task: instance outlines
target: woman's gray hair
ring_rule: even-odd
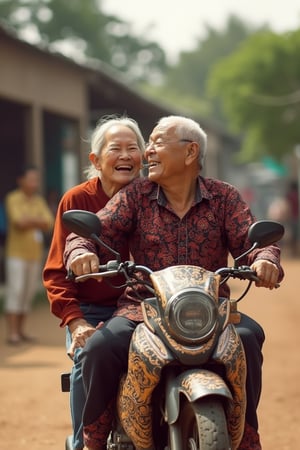
[[[138,124],[134,119],[124,116],[109,115],[101,118],[98,123],[91,136],[90,142],[91,144],[91,153],[100,156],[103,148],[106,142],[105,137],[107,131],[113,126],[118,125],[122,125],[127,127],[133,131],[137,138],[137,144],[143,154],[145,147],[145,143],[144,138]],[[95,168],[92,162],[84,171],[84,173],[88,180],[99,175],[99,171]]]
[[[203,168],[205,158],[207,150],[207,135],[206,133],[195,120],[182,116],[171,115],[169,116],[163,117],[158,121],[157,125],[160,127],[166,128],[172,125],[176,126],[176,133],[179,139],[188,139],[198,143],[200,149],[199,158],[198,163],[199,161],[200,168]]]

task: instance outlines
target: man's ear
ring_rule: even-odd
[[[199,145],[195,142],[191,142],[188,146],[186,154],[186,158],[187,164],[191,164],[192,163],[196,160],[198,160],[198,158],[200,150]]]

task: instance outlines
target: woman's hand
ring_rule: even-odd
[[[70,321],[68,325],[70,331],[72,336],[72,342],[67,352],[69,356],[73,359],[75,350],[77,348],[83,348],[85,345],[87,339],[95,332],[96,328],[92,326],[84,319],[75,319]]]

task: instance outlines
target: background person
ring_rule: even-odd
[[[118,251],[125,242],[130,242],[130,250],[135,261],[156,271],[172,265],[185,264],[201,266],[211,271],[226,266],[229,253],[235,258],[249,249],[248,228],[255,220],[248,206],[235,187],[221,181],[200,176],[206,149],[206,134],[195,121],[184,117],[170,116],[160,120],[150,136],[150,141],[146,147],[145,154],[149,167],[148,179],[135,180],[125,189],[120,190],[98,214],[102,224],[101,235],[107,244]],[[118,390],[120,375],[126,371],[129,344],[132,333],[142,318],[140,298],[148,298],[149,292],[139,284],[138,293],[129,286],[118,302],[118,308],[113,318],[108,321],[90,337],[81,353],[83,380],[87,395],[83,418],[85,444],[89,450],[104,450],[111,425],[113,403]],[[239,450],[261,450],[256,412],[261,390],[262,347],[265,334],[259,324],[246,315],[242,315],[241,321],[237,328],[244,344],[247,362],[247,404],[245,432]],[[112,257],[104,249],[96,247],[93,242],[71,234],[67,239],[64,263],[78,275],[98,270],[99,264],[98,253],[102,264]],[[240,263],[250,265],[260,279],[255,285],[272,289],[283,276],[283,271],[280,265],[280,249],[275,245],[253,251]],[[220,297],[230,297],[229,287],[224,283],[220,288]],[[144,421],[134,416],[135,428]],[[144,404],[143,418],[150,417]],[[147,447],[152,448],[154,443],[150,441]]]
[[[291,181],[288,188],[286,195],[286,199],[288,203],[289,207],[288,227],[290,231],[290,241],[289,239],[290,254],[296,258],[299,254],[299,239],[300,235],[299,208],[299,190],[297,181]]]
[[[5,269],[6,287],[4,308],[7,328],[7,344],[17,345],[25,341],[32,341],[32,337],[27,335],[24,330],[26,317],[31,309],[32,301],[40,283],[41,271],[44,253],[44,234],[52,229],[54,218],[45,200],[38,192],[40,185],[40,175],[38,169],[34,166],[28,166],[23,169],[17,179],[18,188],[6,194],[5,203],[7,226],[5,246]]]
[[[69,282],[66,278],[66,271],[63,262],[63,253],[65,245],[65,239],[69,232],[64,226],[61,219],[64,211],[72,209],[82,209],[95,212],[104,207],[108,200],[122,187],[126,185],[139,176],[142,163],[142,157],[144,149],[144,139],[136,121],[131,118],[125,117],[108,116],[100,120],[91,137],[91,152],[89,156],[91,163],[86,172],[88,180],[72,188],[64,194],[59,204],[57,213],[52,241],[43,273],[43,280],[47,293],[52,313],[61,319],[60,327],[67,326],[67,350],[74,341],[78,347],[72,356],[74,363],[71,374],[70,403],[73,427],[73,449],[83,449],[82,424],[82,411],[85,400],[85,395],[82,384],[81,364],[78,360],[81,348],[85,346],[86,339],[95,332],[97,324],[110,318],[116,307],[117,300],[124,288],[116,289],[105,283],[100,284],[93,280],[89,280],[85,284]],[[123,250],[123,256],[128,259],[128,246]],[[113,284],[121,285],[124,280],[116,279]]]

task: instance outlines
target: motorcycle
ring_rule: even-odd
[[[143,283],[149,292],[149,298],[144,299],[142,303],[144,322],[138,325],[132,337],[129,351],[128,370],[121,379],[115,410],[115,419],[107,444],[107,450],[133,450],[137,448],[151,448],[169,450],[236,450],[242,438],[244,429],[246,404],[245,384],[246,378],[246,361],[242,343],[234,326],[241,319],[236,305],[247,293],[252,283],[257,280],[256,274],[249,266],[239,265],[239,261],[252,251],[278,242],[284,234],[284,227],[279,223],[271,221],[258,221],[251,225],[248,232],[251,248],[234,260],[233,266],[220,268],[214,272],[193,265],[178,265],[154,272],[149,268],[132,261],[121,261],[120,255],[101,241],[101,223],[95,214],[80,210],[72,210],[64,213],[63,220],[69,230],[85,238],[91,239],[110,250],[116,259],[99,266],[99,272],[75,277],[77,282],[91,278],[105,278],[123,274],[126,285],[132,286]],[[238,299],[220,299],[218,294],[220,285],[231,278],[248,281],[246,287]],[[70,436],[66,442],[66,450],[72,450]],[[142,272],[147,275],[147,282],[139,276]]]

